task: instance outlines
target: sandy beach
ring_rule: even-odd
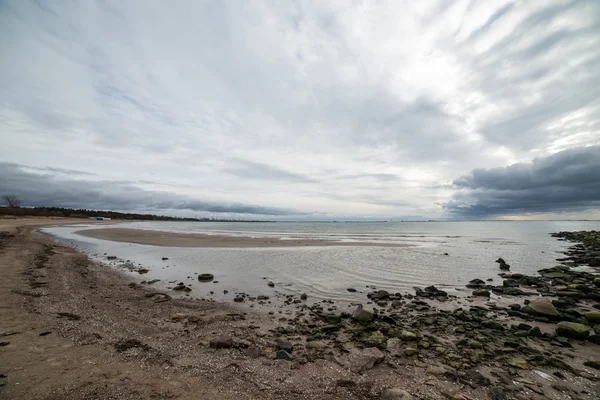
[[[276,247],[321,246],[355,246],[406,247],[411,245],[394,243],[370,242],[356,242],[309,239],[287,240],[268,238],[263,238],[202,234],[191,234],[127,228],[107,228],[103,229],[88,229],[77,231],[79,235],[98,239],[148,245],[170,247],[196,247],[229,248]]]
[[[269,314],[247,307],[255,300],[245,297],[239,304],[177,298],[177,292],[159,290],[94,261],[36,231],[36,227],[74,221],[40,219],[0,220],[1,313],[0,318],[0,397],[8,399],[391,399],[598,399],[600,374],[584,362],[600,358],[600,346],[587,341],[567,339],[562,343],[552,338],[555,322],[530,319],[525,326],[522,319],[506,315],[506,308],[488,304],[483,298],[473,297],[471,309],[450,309],[454,300],[431,288],[414,296],[372,292],[365,300],[365,311],[354,316],[331,313],[329,303],[289,298],[289,304]],[[542,336],[529,335],[526,331],[538,327]],[[368,309],[373,306],[379,308],[379,316]],[[589,302],[577,309],[590,310]],[[514,297],[514,303],[521,303],[524,297]]]

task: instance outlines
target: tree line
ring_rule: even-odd
[[[78,209],[59,207],[21,207],[21,202],[16,196],[2,196],[6,206],[0,208],[0,216],[4,215],[17,216],[33,216],[56,217],[84,218],[97,217],[101,217],[124,220],[145,220],[168,221],[224,222],[269,222],[267,221],[245,220],[206,218],[197,218],[175,217],[162,215],[120,212],[103,210]]]

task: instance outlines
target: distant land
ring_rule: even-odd
[[[207,218],[188,218],[149,214],[130,213],[126,213],[114,211],[99,210],[77,209],[58,207],[0,207],[0,216],[30,216],[59,217],[82,218],[95,218],[100,217],[123,220],[160,221],[182,221],[205,222],[272,222],[274,221],[260,220],[221,219]]]

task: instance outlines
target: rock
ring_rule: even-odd
[[[402,301],[398,300],[394,300],[391,304],[392,307],[394,308],[398,308],[402,307],[403,303]]]
[[[257,300],[261,301],[265,300],[269,300],[269,296],[265,295],[258,295],[257,298]]]
[[[590,311],[592,312],[586,312],[584,315],[585,318],[591,323],[600,323],[600,312]],[[597,334],[600,332],[596,332]]]
[[[506,287],[519,287],[519,282],[515,280],[511,279],[507,279],[503,281],[503,286]]]
[[[532,315],[539,316],[556,317],[560,315],[557,310],[549,299],[545,297],[538,297],[532,301],[526,306],[522,310]]]
[[[411,357],[417,354],[418,354],[418,350],[415,348],[410,347],[406,347],[403,352],[406,356]]]
[[[490,320],[486,320],[481,323],[484,327],[495,330],[504,330],[504,326],[496,321]]]
[[[252,358],[258,358],[262,356],[263,356],[264,353],[262,349],[258,346],[254,345],[249,347],[245,350],[245,354]]]
[[[382,391],[380,399],[383,400],[412,400],[413,398],[409,393],[404,390],[397,388],[388,388]]]
[[[123,352],[128,350],[132,348],[140,348],[143,350],[150,350],[150,347],[136,339],[128,339],[126,340],[121,340],[115,343],[114,346],[117,352]]]
[[[231,336],[221,336],[214,339],[209,342],[209,346],[212,348],[219,349],[229,348],[233,347],[234,342]]]
[[[403,330],[400,335],[400,337],[402,340],[409,341],[415,341],[418,339],[418,335],[415,333],[410,331],[404,330]]]
[[[386,344],[386,349],[391,353],[395,355],[401,354],[402,350],[402,341],[398,338],[389,338]]]
[[[374,317],[374,314],[373,309],[366,305],[362,304],[357,306],[352,315],[352,318],[360,322],[369,322],[373,321]]]
[[[469,347],[473,348],[474,349],[482,349],[483,347],[482,343],[479,343],[481,342],[474,340],[472,340],[468,342]]]
[[[356,289],[352,288],[347,288],[347,291],[353,293],[357,291]]]
[[[188,315],[186,314],[181,313],[178,313],[171,315],[170,319],[174,321],[178,321],[183,320],[188,318]]]
[[[300,299],[303,300],[307,300],[308,297],[306,293],[302,293],[304,294],[301,294]]]
[[[563,321],[558,324],[557,325],[555,330],[557,335],[575,339],[585,339],[589,336],[590,328],[582,324],[570,322]]]
[[[274,283],[270,281],[269,283],[268,281],[268,285],[269,287],[273,287],[276,285]]]
[[[510,362],[510,365],[517,368],[525,370],[528,369],[528,365],[527,361],[523,360],[512,360],[514,361]]]
[[[386,341],[387,338],[383,335],[381,331],[376,331],[371,333],[365,338],[364,342],[366,346],[373,347],[384,348]]]
[[[470,281],[469,282],[465,287],[477,289],[485,286],[485,282],[483,280],[479,279],[474,279]]]
[[[169,259],[168,257],[162,257],[162,260],[165,261]]]
[[[387,301],[383,300],[381,300],[377,302],[377,305],[382,308],[387,306],[388,305]]]
[[[465,373],[466,379],[478,385],[483,386],[487,386],[491,384],[490,379],[485,376],[478,371],[474,368],[465,371]]]
[[[507,400],[509,399],[507,391],[502,387],[500,386],[492,386],[489,391],[488,394],[490,399],[493,400]]]
[[[136,271],[140,274],[145,274],[149,272],[149,269],[145,268],[141,268]]]
[[[600,277],[596,278],[595,278],[593,282],[596,287],[600,287]]]
[[[107,260],[115,260],[118,258],[115,256],[107,256]]]
[[[202,273],[204,274],[199,274],[197,278],[199,282],[209,282],[213,280],[215,275],[207,273]]]
[[[584,365],[595,369],[600,369],[600,360],[588,360],[584,362]]]
[[[372,368],[376,364],[381,362],[385,359],[385,355],[378,349],[374,347],[360,350],[355,349],[351,351],[348,357],[346,364],[352,372],[360,373]]]
[[[501,258],[499,258],[494,262],[501,264],[506,264],[505,260],[504,259],[500,257]]]
[[[341,318],[339,315],[331,314],[332,315],[327,315],[325,318],[328,324],[337,324],[341,323]]]
[[[489,290],[485,289],[477,289],[472,292],[472,295],[475,296],[490,297],[490,293]]]
[[[277,344],[277,348],[280,350],[284,350],[289,353],[291,354],[293,351],[293,345],[291,342],[287,341],[279,341]]]
[[[233,299],[235,301],[233,302],[237,302],[239,303],[244,302],[244,297],[238,296]]]
[[[291,361],[293,358],[291,354],[284,350],[278,350],[275,355],[276,359]]]

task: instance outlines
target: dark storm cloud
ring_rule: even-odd
[[[534,159],[533,163],[519,163],[504,168],[476,169],[469,174],[456,179],[453,183],[458,190],[450,201],[443,206],[449,213],[458,217],[473,218],[481,218],[499,215],[512,215],[526,213],[577,211],[589,210],[600,207],[600,145],[591,147],[566,150],[544,158]]]
[[[159,191],[148,191],[135,186],[134,182],[120,181],[97,181],[61,178],[51,174],[28,173],[27,169],[40,170],[51,172],[51,169],[39,168],[30,168],[22,165],[11,163],[0,163],[0,195],[14,195],[21,199],[23,206],[47,206],[134,211],[147,210],[186,210],[198,212],[265,215],[286,215],[295,213],[290,210],[259,206],[240,203],[220,204]]]

